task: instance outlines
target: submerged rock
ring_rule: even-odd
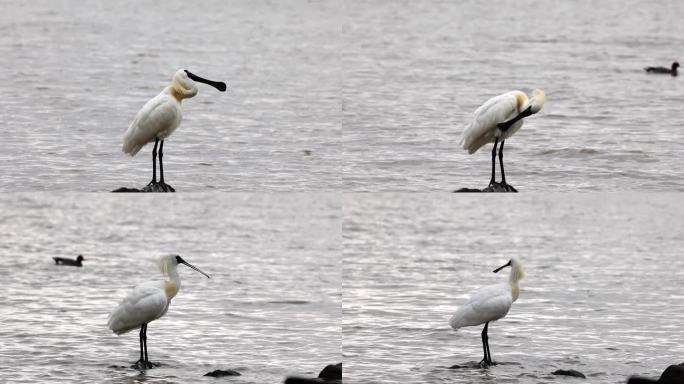
[[[238,372],[234,370],[229,369],[227,370],[220,370],[218,369],[211,372],[206,373],[204,376],[218,377],[231,376],[240,376],[242,375]]]
[[[488,365],[483,365],[482,362],[478,362],[472,361],[474,362],[468,362],[464,364],[456,364],[449,367],[447,368],[450,369],[454,370],[461,369],[475,369],[486,368],[487,366]],[[489,365],[493,366],[498,364],[499,363],[493,362]]]
[[[342,363],[328,365],[320,372],[317,378],[311,378],[289,377],[285,380],[284,384],[319,384],[324,383],[329,384],[342,382]]]
[[[462,188],[454,191],[455,192],[518,192],[516,188],[511,185],[498,183],[495,182],[483,189],[466,188]]]
[[[571,370],[557,370],[551,374],[555,375],[559,375],[575,377],[582,378],[586,378],[586,376],[580,372],[573,369],[569,369]]]
[[[148,361],[146,362],[141,361],[137,361],[137,362],[130,366],[130,368],[141,370],[151,369],[154,368],[159,367],[163,364],[159,363],[156,363]]]
[[[136,188],[121,187],[111,191],[114,193],[133,193],[142,192],[141,190]]]
[[[161,184],[157,183],[155,184],[147,185],[141,189],[124,187],[119,188],[112,191],[114,193],[130,193],[151,192],[158,192],[162,193],[167,192],[175,192],[175,189],[171,186],[167,184]]]
[[[321,379],[317,379],[319,378],[312,379],[295,377],[288,377],[284,382],[284,384],[320,384],[325,382]]]
[[[684,383],[684,363],[677,365],[672,365],[668,366],[657,381],[651,379],[636,377],[632,377],[628,380],[627,384],[646,384],[650,383],[663,384],[680,384]]]

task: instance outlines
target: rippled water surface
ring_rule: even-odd
[[[548,100],[541,114],[530,118],[515,136],[506,142],[507,179],[521,191],[576,190],[684,190],[684,173],[681,166],[684,132],[681,127],[684,98],[684,79],[644,74],[642,67],[684,60],[680,46],[684,46],[684,3],[677,1],[645,2],[634,0],[544,2],[531,0],[513,1],[497,0],[493,1],[346,1],[343,26],[343,135],[345,188],[361,191],[396,190],[408,191],[447,190],[463,187],[484,187],[490,178],[490,144],[472,157],[458,147],[459,138],[473,111],[489,98],[512,89],[528,91],[534,87],[545,89]]]
[[[346,383],[544,383],[574,380],[550,375],[556,369],[574,369],[586,374],[590,383],[624,383],[630,374],[658,377],[669,364],[681,363],[684,352],[684,296],[680,287],[684,277],[684,260],[681,256],[684,212],[676,194],[654,196],[648,195],[530,195],[519,198],[492,199],[491,204],[483,198],[437,195],[378,194],[350,196],[345,200],[343,286],[343,348]],[[482,358],[481,327],[470,327],[454,332],[447,323],[454,310],[478,287],[506,281],[507,277],[491,273],[513,256],[521,258],[526,275],[520,283],[521,295],[505,318],[489,325],[489,341],[493,359],[501,364],[489,369],[446,369],[451,366],[477,362]]]
[[[196,5],[181,0],[104,2],[88,0],[3,1],[0,16],[0,87],[0,141],[4,147],[0,157],[0,191],[66,190],[73,191],[108,191],[122,186],[141,187],[151,179],[151,145],[131,159],[121,152],[121,138],[138,110],[168,84],[173,73],[181,67],[210,79],[225,81],[229,88],[225,94],[200,83],[198,96],[183,102],[183,122],[164,145],[166,180],[179,191],[236,190],[331,190],[339,187],[340,115],[339,3],[335,1],[313,2],[295,0],[275,1],[204,1]]]
[[[116,196],[73,194],[0,195],[0,277],[3,293],[0,297],[0,381],[23,383],[50,382],[141,382],[214,383],[216,379],[202,375],[216,369],[236,369],[243,375],[229,380],[235,383],[279,383],[287,375],[316,376],[324,365],[341,361],[340,340],[340,223],[338,199],[323,195],[190,195],[133,199]],[[165,316],[148,325],[148,350],[151,361],[163,364],[143,373],[128,367],[138,359],[138,335],[136,331],[116,337],[106,326],[108,314],[136,283],[162,278],[153,261],[158,254],[176,252],[211,276],[210,280],[180,265],[179,271],[183,284]],[[54,266],[53,256],[73,257],[80,253],[85,256],[84,268]]]

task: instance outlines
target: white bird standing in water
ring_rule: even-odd
[[[111,314],[108,321],[108,327],[118,335],[140,328],[140,358],[135,366],[139,368],[152,368],[152,364],[148,361],[146,331],[148,323],[161,317],[167,312],[171,299],[180,291],[181,283],[177,268],[178,264],[183,264],[210,278],[205,273],[185,261],[178,255],[165,255],[160,257],[158,262],[159,268],[163,275],[167,276],[169,280],[143,283],[135,287],[131,293],[125,297],[119,305]]]
[[[195,81],[211,85],[223,93],[226,89],[226,83],[211,81],[195,75],[186,70],[179,70],[173,75],[171,84],[155,97],[146,103],[138,113],[124,135],[122,151],[132,156],[138,153],[142,147],[151,142],[155,143],[152,153],[153,161],[153,178],[146,188],[156,191],[173,192],[174,188],[164,183],[163,166],[162,161],[164,140],[173,133],[176,128],[180,125],[182,117],[181,110],[181,100],[194,97],[198,92]],[[156,179],[156,161],[158,144],[159,148],[158,155],[159,159],[160,177],[159,183]]]
[[[503,162],[503,153],[504,141],[513,135],[522,127],[524,118],[537,113],[541,110],[545,102],[545,93],[538,89],[534,89],[530,98],[521,91],[513,91],[491,98],[474,112],[473,119],[465,129],[462,134],[460,145],[471,154],[475,153],[478,149],[488,143],[495,143],[492,152],[492,173],[489,186],[495,186],[495,164],[497,144],[500,140],[499,157],[502,178],[501,185],[505,188],[516,190],[506,183]]]
[[[509,311],[513,302],[518,299],[520,291],[518,281],[523,278],[523,271],[520,261],[513,257],[508,263],[492,271],[495,273],[506,267],[510,266],[511,270],[508,283],[499,284],[487,286],[482,288],[472,295],[468,301],[457,309],[456,313],[451,317],[450,322],[451,327],[456,330],[462,327],[485,324],[482,334],[482,340],[484,352],[484,357],[480,364],[481,366],[485,366],[493,365],[489,348],[487,331],[489,322],[504,318]]]

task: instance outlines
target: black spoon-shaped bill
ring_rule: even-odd
[[[511,266],[511,261],[509,260],[506,264],[498,268],[493,271],[495,273],[497,273],[502,269],[506,267]]]
[[[189,78],[193,80],[194,81],[204,83],[213,87],[222,92],[225,92],[227,88],[226,84],[223,82],[219,82],[206,79],[196,75],[192,73],[187,70],[185,70],[185,71]]]
[[[185,261],[182,257],[178,256],[176,256],[176,259],[179,264],[183,264],[198,272],[202,274],[208,278],[210,278],[211,277],[196,267]]]

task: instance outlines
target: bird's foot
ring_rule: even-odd
[[[160,181],[161,182],[151,182],[140,191],[144,192],[175,192],[175,189],[171,186],[165,183]]]
[[[175,189],[171,186],[167,184],[162,181],[159,184],[163,192],[175,192]]]
[[[483,188],[483,192],[518,192],[516,188],[504,182],[500,183],[494,182],[487,185],[489,186],[484,189]]]
[[[139,370],[152,369],[152,368],[160,366],[160,364],[147,361],[143,360],[138,360],[136,363],[131,366],[131,368],[137,369]]]
[[[487,361],[484,359],[480,361],[478,365],[481,367],[479,368],[487,368],[491,366],[497,365],[497,363],[493,361]]]

